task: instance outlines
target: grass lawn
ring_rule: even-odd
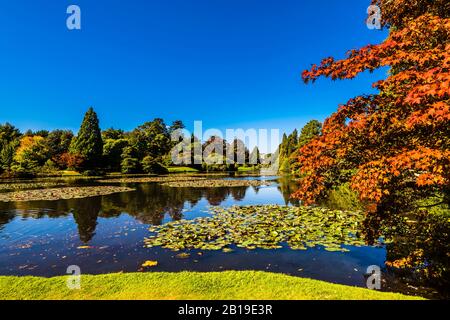
[[[125,299],[174,300],[178,299],[207,300],[235,300],[242,299],[269,300],[286,299],[290,300],[335,299],[362,299],[367,300],[374,299],[389,300],[420,299],[399,294],[378,292],[373,290],[333,284],[315,280],[300,278],[279,274],[251,271],[229,271],[225,272],[198,273],[192,272],[170,273],[122,273],[99,275],[85,275],[81,277],[81,290],[69,290],[66,285],[67,276],[49,278],[0,276],[0,299]]]
[[[187,167],[170,167],[166,169],[168,169],[169,173],[195,173],[199,172],[198,170],[193,168]]]
[[[81,176],[81,174],[79,172],[75,171],[67,170],[63,170],[65,171],[60,171],[61,175],[64,176]]]
[[[239,167],[237,168],[238,172],[253,172],[261,170],[259,168],[249,167]]]

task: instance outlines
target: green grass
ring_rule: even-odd
[[[192,272],[170,273],[139,273],[94,275],[85,275],[81,277],[81,290],[69,290],[66,285],[67,276],[51,278],[0,276],[0,299],[30,299],[34,300],[77,299],[119,299],[178,300],[186,299],[201,300],[237,300],[241,299],[268,300],[308,300],[324,299],[340,300],[369,299],[388,300],[421,299],[394,293],[386,293],[360,288],[333,284],[321,281],[294,277],[280,274],[252,271],[228,271],[224,272],[198,273]]]
[[[195,173],[199,172],[198,170],[193,168],[187,167],[170,167],[166,169],[168,169],[169,173]]]
[[[256,168],[254,167],[246,167],[242,166],[237,168],[238,172],[253,172],[261,170],[257,167]]]
[[[81,176],[81,174],[80,173],[76,171],[64,170],[65,171],[60,171],[61,175],[64,176]]]

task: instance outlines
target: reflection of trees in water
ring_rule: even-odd
[[[7,224],[14,219],[15,215],[15,213],[11,211],[0,211],[0,230],[2,230],[6,224]]]
[[[231,188],[231,194],[234,200],[239,201],[243,200],[244,199],[246,195],[247,187],[237,187],[235,188]],[[258,190],[254,191],[257,192],[257,191]],[[253,188],[256,189],[258,188]]]
[[[138,190],[136,192],[132,192],[113,195],[102,198],[102,211],[101,216],[108,217],[119,215],[123,212],[130,214],[143,223],[157,225],[161,224],[166,214],[173,220],[180,220],[183,216],[183,209],[187,203],[192,209],[203,197],[207,200],[210,205],[220,205],[225,199],[231,195],[237,200],[244,198],[247,187],[237,188],[212,188],[208,189],[196,188],[173,188],[156,184],[141,184],[133,186]]]
[[[286,205],[299,205],[299,201],[297,199],[293,199],[292,200],[291,195],[298,190],[298,182],[288,176],[283,176],[278,179],[278,189],[281,193],[283,196]]]
[[[138,190],[135,192],[123,193],[102,198],[102,211],[101,216],[106,217],[110,217],[119,215],[125,212],[144,223],[157,225],[161,224],[166,214],[170,216],[172,220],[180,220],[182,217],[182,213],[185,203],[189,203],[193,207],[201,198],[203,194],[194,191],[186,192],[189,190],[175,189],[164,187],[159,184],[142,184],[133,186]]]
[[[382,232],[385,237],[391,241],[386,246],[386,265],[388,270],[406,282],[419,286],[427,286],[438,289],[443,297],[450,298],[450,213],[449,209],[443,209],[437,212],[418,211],[405,217],[394,217],[386,219],[381,226],[375,222],[371,224],[371,219],[367,218],[365,222],[365,233],[369,233],[371,236],[378,235]]]
[[[400,215],[393,212],[394,203],[388,204],[384,211],[383,220],[378,216],[367,215],[361,228],[361,232],[365,237],[368,244],[372,244],[382,235],[389,241],[386,245],[386,267],[388,272],[405,283],[428,287],[437,288],[444,297],[450,297],[450,208],[446,197],[440,206],[425,207],[412,213]],[[328,198],[322,200],[319,205],[333,209],[348,210],[361,210],[363,207],[359,201],[357,196],[346,184],[329,192]],[[290,199],[290,195],[298,189],[297,182],[288,177],[280,177],[278,188],[283,195],[286,204],[298,205]]]
[[[83,201],[83,199],[78,199],[68,200],[67,206],[72,209],[72,214],[75,221],[77,225],[80,239],[83,243],[88,243],[92,239],[95,234],[95,230],[97,225],[97,218],[102,206],[100,197],[90,198],[89,201]]]
[[[12,220],[19,211],[23,218],[31,217],[37,219],[45,217],[55,218],[68,215],[72,213],[78,228],[80,240],[85,243],[89,242],[94,236],[98,217],[110,218],[119,216],[123,213],[127,213],[145,224],[160,225],[166,214],[173,220],[179,220],[183,218],[183,209],[187,204],[191,209],[204,197],[210,205],[219,205],[231,195],[237,201],[245,198],[247,187],[202,189],[198,188],[171,188],[155,183],[150,184],[135,184],[136,192],[129,192],[99,197],[54,201],[19,202],[13,203],[0,203],[0,228]]]

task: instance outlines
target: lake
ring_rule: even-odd
[[[19,275],[52,276],[65,275],[68,265],[78,265],[84,274],[96,274],[114,272],[131,272],[144,271],[141,265],[148,260],[158,261],[158,266],[145,271],[185,271],[262,270],[322,280],[334,283],[365,287],[368,267],[374,265],[383,268],[383,290],[396,291],[412,294],[424,293],[420,289],[409,286],[394,273],[385,270],[386,246],[347,246],[348,252],[329,252],[320,246],[303,251],[290,250],[287,246],[276,250],[252,250],[237,248],[229,254],[219,251],[192,251],[190,256],[184,259],[177,257],[177,253],[161,248],[144,248],[144,238],[149,236],[148,228],[153,225],[160,225],[174,220],[189,219],[208,215],[209,206],[258,205],[265,204],[298,205],[288,198],[296,186],[295,181],[270,177],[245,177],[244,179],[262,179],[273,180],[272,185],[259,187],[227,187],[203,189],[195,188],[171,188],[158,183],[122,184],[136,189],[136,191],[97,197],[70,200],[0,203],[0,275]],[[80,182],[84,184],[96,184],[91,182]]]

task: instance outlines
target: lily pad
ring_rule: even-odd
[[[149,261],[145,261],[142,265],[142,267],[154,267],[158,265],[158,262],[157,261],[153,261],[147,260]]]
[[[60,188],[36,190],[18,191],[14,192],[0,193],[0,202],[12,202],[35,201],[50,201],[70,199],[75,199],[107,195],[117,193],[134,191],[134,189],[124,187],[110,186],[97,186],[95,187],[74,187]]]
[[[205,180],[206,178],[205,177],[189,176],[160,176],[156,177],[134,177],[128,178],[110,179],[106,179],[98,180],[98,182],[103,183],[160,183],[173,182],[184,181],[201,180]]]
[[[165,186],[176,188],[207,188],[230,187],[243,187],[252,186],[256,187],[261,186],[268,186],[272,184],[272,182],[259,180],[236,180],[214,179],[203,179],[201,180],[189,180],[163,183],[164,187]]]
[[[306,207],[295,207],[271,205],[263,206],[236,206],[228,208],[212,207],[210,210],[213,216],[169,223],[161,226],[155,226],[151,228],[153,235],[144,240],[147,247],[161,246],[175,251],[188,249],[213,250],[221,250],[228,252],[230,246],[234,245],[238,247],[253,250],[258,248],[270,250],[282,248],[285,243],[293,250],[306,250],[313,247],[322,246],[328,251],[334,251],[345,252],[349,250],[342,245],[365,245],[364,241],[359,236],[359,229],[365,216],[360,212],[345,211]]]

